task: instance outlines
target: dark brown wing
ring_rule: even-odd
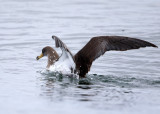
[[[157,47],[157,46],[149,42],[142,40],[134,38],[125,37],[121,36],[101,36],[97,37],[93,37],[79,52],[75,55],[75,59],[77,67],[77,68],[82,76],[86,74],[90,70],[90,66],[91,66],[93,61],[97,58],[102,55],[107,51],[114,50],[120,51],[124,51],[132,49],[137,49],[141,47],[146,47],[150,46],[153,47]],[[80,67],[81,65],[81,69]],[[85,70],[86,69],[88,70]]]

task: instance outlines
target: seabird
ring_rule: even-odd
[[[37,56],[37,60],[38,60],[44,56],[48,56],[48,60],[47,69],[51,70],[51,69],[55,70],[56,69],[59,71],[63,71],[64,68],[66,68],[72,73],[78,74],[80,78],[81,78],[85,77],[88,72],[89,72],[93,61],[94,61],[99,57],[105,53],[107,51],[115,50],[118,51],[124,51],[134,49],[138,49],[142,47],[154,47],[159,48],[154,44],[140,39],[127,37],[121,36],[99,36],[91,38],[91,39],[79,52],[74,55],[73,55],[65,44],[56,36],[52,36],[52,39],[55,40],[55,44],[57,48],[60,47],[62,51],[62,53],[60,57],[59,56],[55,50],[51,47],[48,46],[43,48],[42,50],[42,54],[39,56]]]

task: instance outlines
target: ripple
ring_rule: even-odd
[[[92,85],[106,86],[111,87],[115,87],[117,86],[123,88],[149,88],[160,87],[160,79],[156,77],[151,79],[149,78],[141,78],[130,76],[124,76],[126,75],[119,76],[109,75],[105,75],[89,74],[86,78],[82,78],[78,79],[77,77],[68,75],[64,75],[60,73],[56,72],[53,72],[51,73],[45,70],[40,72],[42,73],[40,74],[44,75],[43,80],[46,80],[56,82],[56,81],[64,83],[63,82],[73,85],[77,85],[78,88],[87,89],[89,89],[95,86]]]
[[[79,79],[71,75],[64,75],[57,73],[52,73],[45,71],[35,71],[45,68],[46,62],[46,58],[44,58],[38,62],[35,60],[35,56],[40,53],[43,47],[49,45],[54,47],[51,37],[54,34],[60,37],[70,48],[75,53],[81,49],[92,37],[103,35],[120,35],[138,38],[152,42],[159,46],[160,31],[160,4],[159,0],[130,0],[100,0],[96,1],[90,0],[66,0],[68,1],[60,0],[56,1],[50,0],[1,0],[0,9],[0,62],[0,87],[1,95],[0,93],[1,108],[0,113],[35,113],[42,114],[47,112],[47,114],[60,113],[73,114],[77,112],[79,114],[88,112],[93,114],[120,113],[142,114],[159,113],[160,111],[159,105],[160,97],[160,76],[160,60],[159,49],[151,48],[146,48],[138,50],[123,52],[109,52],[95,61],[87,77],[83,79]],[[58,53],[61,53],[60,48]]]

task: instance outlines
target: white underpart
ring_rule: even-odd
[[[47,69],[54,72],[59,72],[63,74],[71,74],[71,68],[75,69],[75,64],[73,59],[69,52],[63,49],[62,50],[62,54],[58,61],[53,64],[55,65],[52,65]]]

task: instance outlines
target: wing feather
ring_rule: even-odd
[[[71,54],[73,58],[73,55],[65,44],[66,43],[64,43],[56,36],[52,36],[52,39],[55,40],[55,44],[57,48],[60,47],[62,51],[64,50],[69,52],[70,54],[70,56]]]
[[[157,46],[149,42],[142,40],[134,38],[125,37],[121,36],[101,36],[97,37],[93,37],[78,53],[74,56],[76,63],[77,70],[78,69],[80,69],[80,73],[82,76],[82,77],[90,70],[90,66],[91,66],[93,61],[102,55],[107,51],[115,50],[118,51],[124,51],[134,49],[138,49],[142,47],[157,47]],[[83,66],[84,68],[88,67],[88,69],[86,70],[82,68],[79,68]]]
[[[65,54],[65,51],[69,52],[69,53],[71,56],[74,62],[76,62],[74,60],[74,56],[73,55],[65,44],[66,43],[64,43],[56,36],[52,36],[52,39],[55,40],[55,44],[57,48],[60,47],[62,51],[62,53],[63,55],[63,51]],[[62,55],[61,55],[61,56],[62,56]]]

